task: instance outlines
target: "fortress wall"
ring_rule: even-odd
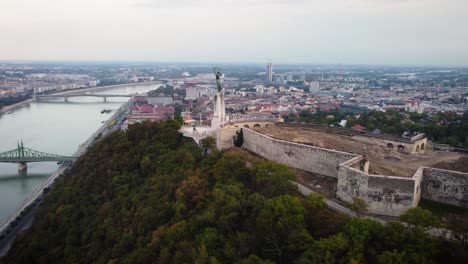
[[[363,157],[358,155],[275,139],[246,128],[242,128],[244,140],[242,147],[262,157],[285,164],[291,167],[331,177],[338,178],[336,194],[341,200],[352,203],[354,197],[358,197],[368,203],[368,213],[393,216],[399,216],[407,210],[417,206],[421,198],[468,208],[468,173],[458,172],[425,167],[420,167],[412,177],[387,176],[368,174],[366,168],[367,162],[363,164]],[[232,128],[217,129],[217,148],[226,149],[233,147],[233,140],[239,128]]]
[[[363,200],[368,204],[368,213],[394,216],[398,216],[410,208],[417,206],[420,198],[419,187],[420,176],[411,178],[391,176],[385,176],[368,174],[356,168],[363,158],[361,156],[340,164],[339,174],[337,188],[337,195],[341,200],[353,203],[353,197],[357,197]]]
[[[426,167],[423,167],[422,192],[422,198],[446,204],[450,204],[463,207],[468,208],[468,173],[459,172]]]
[[[414,179],[408,178],[384,176],[369,175],[368,186],[368,198],[367,202],[369,206],[368,210],[372,213],[385,215],[398,216],[407,210],[416,206],[417,206],[418,197],[415,193],[416,187],[416,183]]]
[[[358,197],[367,202],[368,184],[368,174],[363,171],[359,170],[359,164],[362,159],[362,156],[358,156],[339,165],[339,173],[337,187],[337,195],[341,200],[352,203],[353,201],[353,197]]]
[[[243,128],[243,132],[244,142],[242,147],[254,153],[267,159],[276,161],[298,169],[336,178],[338,177],[338,170],[339,164],[357,156],[358,155],[343,152],[326,149],[307,145],[284,141],[272,138],[249,129]]]
[[[238,129],[240,128],[225,128],[221,129],[217,129],[216,134],[216,145],[219,150],[232,148],[234,146],[233,141],[233,140],[236,135],[236,131],[240,130]]]
[[[237,120],[233,120],[237,122],[231,122],[225,125],[226,128],[243,128],[241,127],[249,128],[260,127],[264,127],[275,124],[274,123],[274,122],[269,121],[263,122],[265,121],[260,121],[252,122],[254,121],[244,122],[240,122]]]
[[[351,137],[358,141],[375,145],[382,146],[383,148],[397,152],[399,146],[404,146],[404,152],[411,154],[425,154],[427,147],[427,138],[423,137],[416,140],[412,142],[406,142],[398,141],[382,138],[368,137],[364,135],[360,135],[356,136]]]

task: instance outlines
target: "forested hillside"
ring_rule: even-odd
[[[445,263],[463,261],[454,257],[454,248],[463,251],[462,246],[428,238],[420,227],[406,228],[398,222],[386,225],[364,218],[351,219],[329,211],[319,195],[300,197],[291,181],[295,176],[287,167],[270,161],[246,162],[243,157],[215,151],[208,155],[177,132],[179,127],[175,121],[170,120],[163,123],[144,123],[131,126],[127,132],[117,132],[103,139],[75,164],[69,173],[60,180],[45,200],[30,231],[21,234],[9,255],[0,260],[5,263],[201,263]]]

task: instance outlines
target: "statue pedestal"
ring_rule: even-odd
[[[23,163],[24,162],[18,164],[18,172],[26,172],[27,170],[27,164],[25,162]]]
[[[218,92],[215,94],[214,101],[214,113],[213,118],[211,124],[212,128],[217,128],[223,125],[227,120],[225,112],[224,96],[224,92]]]

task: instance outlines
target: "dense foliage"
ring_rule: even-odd
[[[463,147],[468,148],[468,111],[462,115],[458,115],[453,112],[439,112],[435,114],[430,114],[425,113],[421,114],[394,110],[389,110],[384,113],[383,112],[373,111],[362,114],[356,119],[350,119],[348,125],[360,124],[371,131],[376,127],[385,133],[401,135],[404,132],[424,132],[435,142],[447,144],[457,147]]]
[[[419,229],[408,229],[397,223],[385,225],[366,218],[350,219],[327,210],[322,196],[315,194],[302,198],[297,195],[295,186],[290,181],[295,176],[287,167],[271,161],[246,161],[243,157],[212,150],[208,156],[205,151],[213,147],[213,140],[205,140],[203,148],[199,148],[178,133],[178,124],[172,120],[162,123],[144,123],[130,126],[128,132],[117,132],[103,139],[75,164],[72,170],[60,180],[46,198],[30,231],[20,235],[9,255],[0,262],[10,263],[246,263],[425,263],[451,261],[450,256],[444,254],[449,246],[442,246],[443,242],[429,238]]]
[[[11,96],[0,98],[0,109],[1,109],[5,106],[7,106],[15,104],[26,100],[31,98],[31,96],[29,95],[30,94],[26,95]]]
[[[153,97],[160,96],[158,95],[162,94],[166,96],[173,96],[174,94],[178,94],[179,96],[184,97],[186,96],[186,90],[184,89],[174,89],[174,87],[169,85],[164,85],[166,86],[161,86],[154,90],[148,92],[148,96]]]

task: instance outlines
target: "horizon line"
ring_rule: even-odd
[[[69,63],[71,64],[80,63],[99,64],[97,63],[110,64],[137,63],[142,64],[210,64],[214,65],[218,64],[237,65],[263,65],[267,63],[267,61],[263,62],[244,61],[216,61],[204,60],[198,61],[168,60],[159,60],[161,61],[153,60],[23,60],[25,59],[13,60],[8,59],[4,60],[0,59],[0,63],[17,64],[48,64],[46,63],[55,64],[65,64]],[[468,68],[468,64],[440,64],[396,63],[317,63],[280,61],[276,62],[272,61],[273,65],[313,66],[366,66],[391,67],[423,67],[430,68],[434,67],[455,68]]]

